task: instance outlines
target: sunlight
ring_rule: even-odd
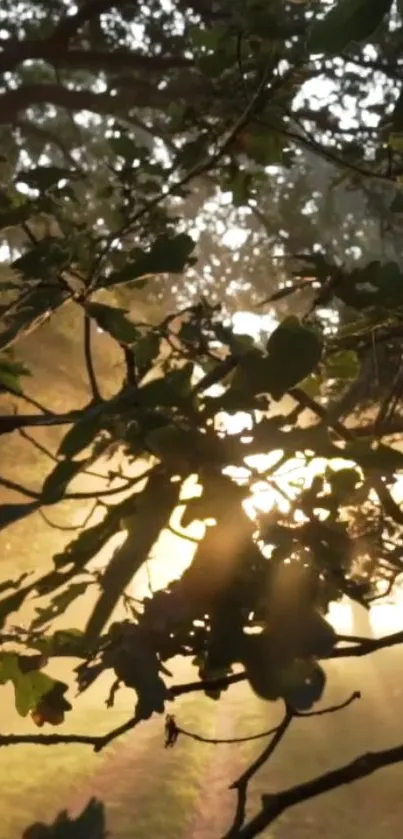
[[[370,614],[371,625],[374,633],[377,636],[390,634],[403,630],[403,585],[401,580],[396,582],[393,594],[393,598],[387,598],[384,602],[380,601],[373,604]]]
[[[257,478],[251,486],[251,494],[244,504],[245,511],[252,520],[260,513],[270,512],[275,506],[283,513],[287,513],[292,502],[304,488],[308,487],[315,476],[322,474],[329,465],[336,471],[349,466],[350,462],[340,457],[329,462],[323,458],[314,458],[308,463],[302,455],[281,463],[282,452],[278,450],[266,454],[251,456],[245,459],[245,467],[230,467],[224,471],[235,480],[241,481],[249,479],[251,470]],[[185,508],[182,504],[175,510],[168,529],[163,530],[148,561],[135,576],[128,591],[129,596],[141,599],[162,588],[181,576],[192,561],[199,540],[203,538],[208,522],[195,521],[185,529],[181,527],[181,517]],[[375,636],[403,629],[403,586],[392,598],[385,602],[375,603],[370,612],[371,625]],[[235,332],[257,336],[261,333],[270,332],[275,324],[272,315],[260,316],[252,313],[238,312],[234,318]],[[354,630],[354,619],[352,606],[346,597],[330,605],[328,619],[338,633],[351,634]],[[228,434],[238,434],[251,428],[251,417],[248,413],[240,412],[234,415],[221,414],[219,426]],[[122,530],[105,547],[98,555],[92,567],[99,569],[105,567],[115,549],[124,541],[126,531]],[[182,487],[182,498],[188,498],[200,494],[201,488],[195,476],[191,476]],[[396,501],[403,500],[403,479],[396,487],[394,494]],[[303,514],[298,511],[293,516],[296,522],[303,521]],[[222,389],[218,386],[214,386],[214,391]],[[140,465],[138,469],[142,471],[145,467]],[[268,470],[272,473],[266,478]]]
[[[344,634],[353,634],[353,614],[351,605],[346,597],[337,602],[332,602],[329,607],[327,618],[337,633]]]

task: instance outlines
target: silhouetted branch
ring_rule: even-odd
[[[91,342],[91,336],[92,322],[87,313],[84,313],[84,353],[88,377],[94,402],[97,402],[101,400],[101,396],[96,378],[92,355]]]
[[[341,703],[321,709],[315,711],[311,711],[305,712],[294,711],[294,716],[300,718],[304,718],[315,717],[324,715],[331,714],[344,709],[350,705],[355,701],[361,698],[361,693],[358,691],[354,691],[348,699]]]
[[[33,499],[39,499],[40,495],[39,493],[29,489],[22,485],[16,482],[6,478],[0,476],[0,485],[7,489],[9,489]]]
[[[95,501],[88,513],[86,515],[82,523],[78,525],[60,525],[56,523],[51,521],[45,514],[42,509],[38,511],[42,518],[48,526],[54,529],[62,531],[75,531],[84,529],[88,524],[98,505],[98,501]]]
[[[176,740],[179,734],[203,743],[216,745],[223,744],[235,744],[254,741],[259,739],[263,739],[276,733],[278,726],[256,734],[245,736],[230,738],[211,738],[186,730],[176,724],[175,718],[171,716],[170,719],[174,721]],[[293,716],[301,718],[319,716],[336,712],[349,706],[354,701],[360,698],[361,694],[356,691],[346,700],[342,703],[315,711],[305,712],[300,712],[294,711]]]
[[[237,794],[237,805],[232,826],[226,835],[225,839],[230,839],[239,835],[239,832],[244,822],[246,814],[246,804],[248,783],[256,772],[264,765],[271,756],[285,735],[293,719],[293,714],[288,708],[282,721],[276,730],[271,741],[255,761],[251,763],[241,776],[229,787],[236,790]]]
[[[21,428],[32,427],[45,427],[72,424],[85,416],[87,412],[85,409],[72,411],[61,415],[51,413],[47,413],[43,415],[0,415],[0,435],[12,432]]]
[[[103,259],[108,253],[112,243],[117,237],[127,233],[146,215],[169,197],[176,194],[196,178],[209,172],[216,166],[231,147],[241,131],[250,123],[252,116],[258,109],[261,104],[263,95],[268,85],[270,74],[273,68],[270,62],[268,63],[253,94],[243,112],[226,135],[218,145],[216,151],[197,163],[178,180],[144,204],[119,230],[108,236],[104,247],[93,270],[94,277],[99,272]],[[274,94],[287,80],[292,71],[287,71],[284,76],[275,79],[270,90],[270,94]],[[152,105],[149,100],[148,106]]]
[[[254,741],[260,739],[273,735],[277,730],[277,726],[268,730],[252,735],[242,737],[228,738],[210,738],[191,732],[176,725],[176,732],[177,736],[180,734],[187,737],[202,743],[217,745],[222,744],[236,744]]]
[[[258,814],[236,833],[237,839],[252,839],[260,834],[282,814],[291,807],[347,784],[363,778],[380,769],[403,761],[403,744],[393,748],[376,752],[370,752],[359,757],[350,763],[340,768],[324,774],[312,780],[295,786],[275,794],[262,797],[262,807]]]
[[[123,724],[113,729],[105,735],[99,735],[95,736],[87,735],[38,734],[16,735],[11,734],[9,735],[0,734],[0,747],[25,744],[26,745],[41,745],[45,746],[67,744],[82,744],[92,746],[95,752],[101,751],[114,740],[136,727],[141,720],[138,716],[135,715]]]
[[[393,647],[403,643],[403,630],[380,638],[371,639],[373,638],[364,639],[358,644],[347,647],[336,647],[327,658],[330,659],[352,657],[359,657],[367,655],[380,650]]]

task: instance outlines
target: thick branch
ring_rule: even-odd
[[[336,647],[328,657],[329,659],[352,657],[360,657],[365,656],[380,650],[394,647],[403,643],[403,630],[380,638],[374,639],[370,638],[361,640],[360,643],[345,647]]]
[[[369,752],[341,768],[326,773],[312,780],[290,788],[275,795],[263,796],[262,800],[263,804],[259,813],[237,833],[237,839],[251,839],[260,834],[282,814],[289,808],[337,788],[341,786],[363,778],[384,767],[403,761],[403,744],[393,748],[376,752]]]
[[[55,414],[35,415],[0,415],[0,435],[12,432],[19,429],[27,427],[44,427],[71,424],[83,418],[87,415],[86,409],[73,411],[62,415]]]

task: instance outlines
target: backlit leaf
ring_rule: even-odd
[[[98,325],[103,331],[107,332],[116,340],[120,343],[130,345],[135,343],[139,336],[138,330],[134,324],[126,316],[125,310],[98,303],[87,303],[85,308],[89,316],[95,320]]]
[[[195,246],[193,239],[184,232],[176,235],[166,234],[158,237],[148,252],[137,249],[133,251],[124,268],[109,275],[105,285],[110,286],[136,281],[149,275],[182,273],[191,256]]]
[[[351,0],[338,0],[333,7],[322,20],[316,20],[312,28],[309,43],[309,49],[316,53],[336,53],[340,52],[353,41],[359,42],[367,40],[375,31],[389,12],[392,4],[392,0]]]

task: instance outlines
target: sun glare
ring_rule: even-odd
[[[225,471],[238,481],[250,480],[251,470],[256,479],[251,487],[251,493],[243,506],[252,520],[260,513],[268,512],[275,506],[283,513],[287,513],[292,502],[304,488],[308,487],[316,475],[323,474],[328,464],[324,458],[316,458],[307,463],[302,455],[281,464],[282,451],[276,451],[263,455],[256,455],[245,459],[245,468],[229,468]],[[162,532],[146,565],[136,574],[128,593],[136,598],[141,599],[178,578],[191,563],[198,541],[203,537],[207,523],[197,521],[185,529],[181,528],[181,518],[184,508],[183,504],[175,510],[169,527]],[[372,631],[378,635],[403,629],[403,586],[390,601],[377,603],[371,610],[370,616]],[[345,599],[331,604],[328,617],[337,632],[354,635],[354,615],[349,600]],[[235,332],[256,335],[261,332],[271,331],[275,322],[271,316],[260,317],[249,313],[238,313],[235,319]],[[251,419],[248,414],[240,412],[231,416],[223,414],[220,420],[220,427],[228,434],[238,434],[244,431],[246,436],[251,427]],[[120,531],[98,556],[95,564],[98,569],[104,567],[113,552],[124,540],[126,532]],[[195,476],[185,482],[181,497],[187,498],[200,493],[201,489]],[[349,465],[348,461],[340,458],[332,460],[331,469],[338,470]],[[304,517],[298,511],[294,514],[296,523]],[[403,484],[395,493],[403,496]],[[270,479],[264,476],[271,469]]]

